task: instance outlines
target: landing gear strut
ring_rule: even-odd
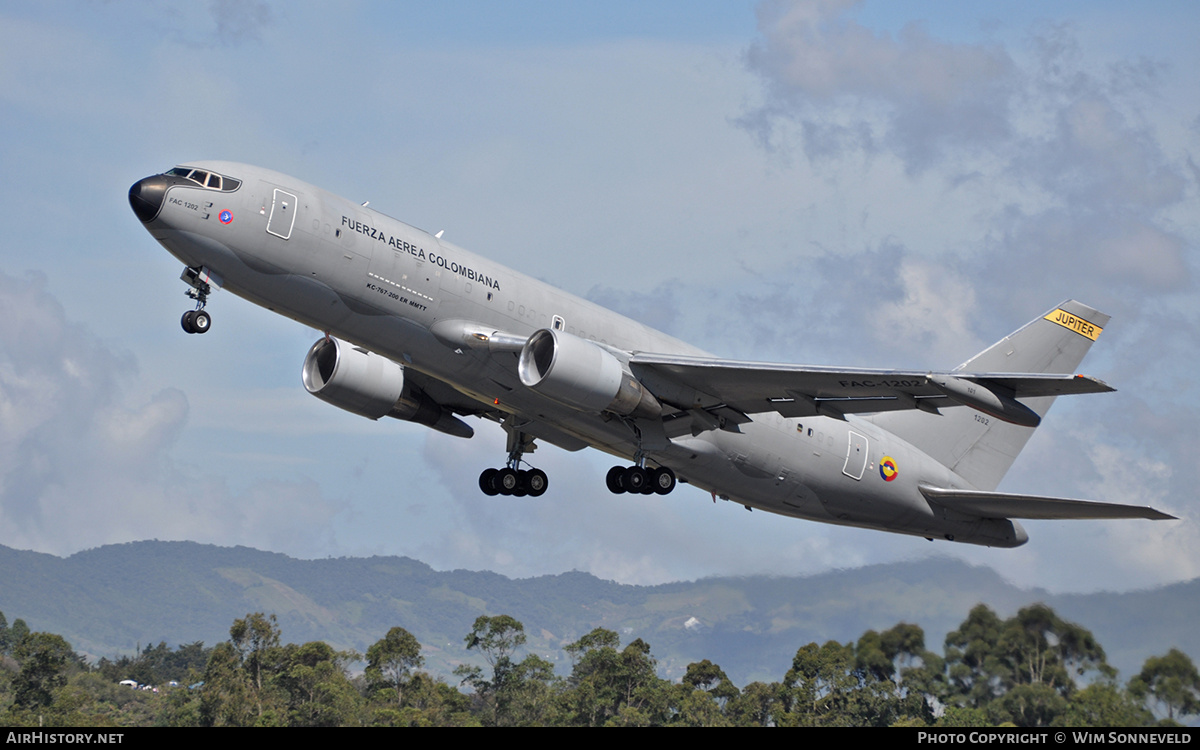
[[[211,317],[204,309],[208,296],[212,293],[214,283],[219,287],[219,283],[206,269],[187,267],[180,278],[190,287],[185,294],[196,301],[196,308],[184,313],[181,319],[181,326],[188,334],[205,333],[211,328]]]
[[[514,428],[509,428],[507,421],[505,427],[508,432],[508,461],[503,469],[490,468],[483,471],[479,478],[480,489],[488,496],[505,495],[538,497],[544,493],[548,487],[548,478],[544,471],[532,467],[528,470],[520,469],[523,454],[536,449],[533,438]]]
[[[618,494],[626,493],[635,494],[668,494],[675,488],[677,481],[674,471],[667,467],[646,468],[642,431],[634,420],[625,420],[637,439],[637,449],[634,456],[635,462],[634,466],[613,466],[606,475],[606,484],[611,493]]]

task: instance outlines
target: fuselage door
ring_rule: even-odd
[[[865,436],[850,430],[848,441],[848,452],[842,473],[856,480],[861,480],[865,470],[868,454],[868,440]]]
[[[276,188],[273,195],[273,203],[267,226],[267,232],[286,240],[290,238],[294,224],[297,205],[297,196],[283,190]]]

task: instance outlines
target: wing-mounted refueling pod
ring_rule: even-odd
[[[1024,427],[1038,427],[1042,418],[1029,407],[1013,398],[1011,390],[998,386],[990,386],[985,382],[964,379],[948,375],[931,374],[928,378],[929,384],[953,401],[970,407],[1001,420]]]
[[[457,437],[469,438],[473,436],[472,428],[407,382],[403,367],[382,356],[331,337],[319,339],[310,349],[302,367],[302,380],[308,392],[326,402],[353,413],[375,420],[385,416],[418,423]]]

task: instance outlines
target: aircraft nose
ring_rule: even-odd
[[[162,207],[167,189],[171,184],[164,175],[147,177],[133,184],[129,191],[129,200],[133,211],[143,223],[148,223],[156,217]]]

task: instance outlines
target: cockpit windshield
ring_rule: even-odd
[[[184,166],[178,166],[165,173],[169,175],[183,177],[194,182],[201,187],[224,192],[231,192],[240,187],[241,181],[230,177],[226,177],[216,173]]]

